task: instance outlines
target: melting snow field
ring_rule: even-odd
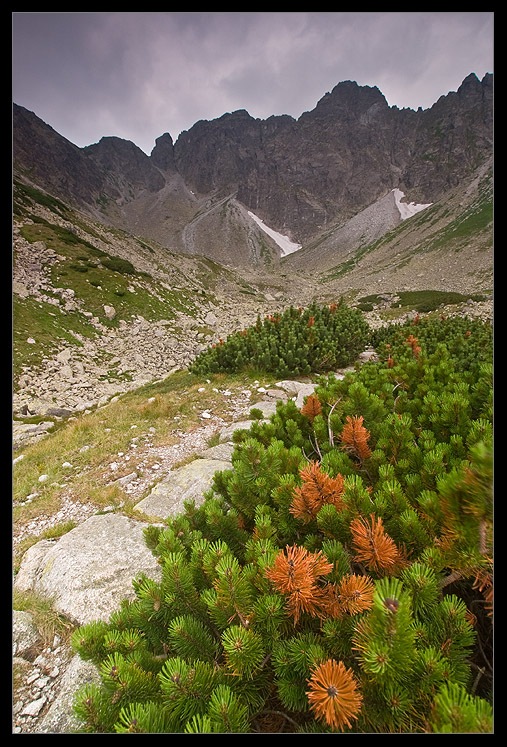
[[[274,239],[282,251],[282,256],[285,256],[294,252],[301,248],[302,245],[290,241],[288,237],[277,232],[265,225],[264,222],[253,213],[249,211],[247,212],[252,218],[261,228],[264,232]]]
[[[394,194],[396,205],[400,213],[401,219],[402,221],[410,217],[416,213],[432,205],[434,203],[425,204],[405,203],[401,202],[402,198],[404,197],[404,193],[399,189],[396,188],[392,190]]]
[[[248,211],[249,216],[257,223],[264,232],[274,239],[282,251],[282,257],[290,254],[300,249],[302,245],[292,242],[288,237],[281,234],[266,226],[264,222],[252,212]],[[396,205],[398,209],[402,221],[410,217],[433,204],[434,203],[422,204],[417,204],[413,202],[408,203],[402,202],[405,193],[396,187],[393,191]]]

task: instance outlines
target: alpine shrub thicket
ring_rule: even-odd
[[[342,301],[324,307],[315,303],[305,308],[291,307],[282,313],[268,316],[262,321],[259,316],[255,325],[242,331],[233,333],[201,353],[189,367],[191,372],[200,375],[215,373],[235,373],[249,369],[272,373],[278,377],[305,375],[315,372],[320,373],[347,366],[354,361],[363,350],[370,337],[370,329],[360,311],[351,309]]]
[[[280,404],[268,422],[256,420],[249,430],[236,430],[231,468],[216,473],[201,505],[188,500],[183,513],[144,530],[147,544],[161,564],[161,580],[140,576],[133,581],[135,601],[124,601],[108,622],[99,621],[77,628],[72,639],[75,651],[98,666],[102,683],[84,685],[75,695],[75,710],[84,733],[492,733],[493,468],[492,325],[464,319],[418,319],[373,333],[379,360],[368,362],[339,380],[332,372],[318,377],[316,389],[299,409],[293,400]],[[258,323],[249,340],[285,339],[269,331],[284,329],[296,335],[293,320],[306,320],[303,328],[323,330],[313,313],[292,310],[282,321]],[[356,316],[343,312],[356,339],[366,334]],[[313,342],[323,368],[332,347],[328,337],[326,346]],[[356,352],[357,341],[347,342],[344,327],[339,349]],[[200,360],[218,365],[226,360],[210,356]]]

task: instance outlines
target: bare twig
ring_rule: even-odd
[[[270,709],[268,710],[264,710],[261,715],[266,714],[271,714],[280,716],[284,718],[296,727],[299,727],[299,724],[285,713],[282,711],[274,710]]]
[[[313,441],[310,435],[310,441],[316,452],[317,452],[319,456],[320,462],[322,462],[322,454],[316,437],[316,435],[314,440]]]
[[[446,577],[440,581],[439,586],[440,590],[444,588],[450,584],[462,578],[462,573],[457,570],[452,572]]]
[[[485,669],[483,668],[478,667],[478,672],[471,689],[471,694],[474,695],[476,691],[480,679],[485,672]]]
[[[334,447],[334,434],[331,426],[330,419],[334,409],[341,400],[341,398],[339,398],[332,406],[329,412],[328,417],[328,428],[329,442],[331,447]]]

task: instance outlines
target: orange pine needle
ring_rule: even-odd
[[[284,593],[291,592],[304,584],[306,579],[309,578],[311,583],[313,581],[308,560],[308,551],[304,548],[295,545],[286,547],[286,553],[282,550],[278,553],[271,568],[266,570],[266,577],[271,580],[280,591]]]
[[[329,562],[321,552],[311,553],[303,547],[293,546],[287,546],[285,553],[282,549],[277,555],[272,566],[265,571],[267,577],[276,587],[279,591],[287,595],[287,610],[294,618],[297,623],[301,614],[306,612],[314,616],[323,616],[326,598],[323,588],[319,586],[320,577],[329,574],[333,568],[333,564]]]
[[[301,409],[301,413],[305,416],[313,423],[314,418],[322,412],[321,404],[318,398],[314,395],[310,394],[306,399],[305,403]]]
[[[368,445],[368,441],[370,434],[368,430],[363,426],[363,416],[347,416],[346,421],[341,436],[341,441],[344,446],[355,454],[360,460],[368,459],[371,455],[371,451]]]
[[[354,574],[348,574],[343,577],[338,585],[338,599],[342,610],[349,614],[356,614],[365,610],[370,609],[373,605],[373,597],[375,588],[373,580],[367,576],[361,576]]]
[[[286,603],[287,612],[294,618],[295,625],[299,622],[301,614],[306,613],[312,616],[323,619],[329,616],[337,616],[330,614],[331,610],[328,609],[328,599],[325,588],[311,584],[294,590],[287,598]]]
[[[333,504],[339,511],[343,506],[344,478],[339,473],[334,479],[322,471],[318,462],[312,462],[308,467],[301,470],[300,475],[303,481],[302,485],[294,490],[293,500],[289,510],[292,515],[306,523],[313,519],[324,504]]]
[[[345,614],[340,602],[337,585],[332,583],[327,583],[322,589],[322,593],[319,600],[321,609],[321,614],[319,615],[322,619],[329,618],[342,618]]]
[[[406,343],[411,346],[413,354],[415,358],[418,358],[421,351],[421,347],[418,344],[418,339],[413,335],[409,335],[407,339],[406,338]]]
[[[331,659],[319,665],[313,672],[309,680],[309,689],[306,694],[311,708],[318,719],[323,720],[331,727],[343,731],[345,726],[351,728],[351,721],[357,719],[362,703],[362,696],[358,689],[352,670],[346,668],[342,661],[337,662]]]
[[[353,538],[353,545],[356,551],[355,558],[358,562],[363,562],[370,569],[377,572],[385,572],[392,571],[401,560],[401,555],[393,540],[385,532],[381,516],[377,518],[371,513],[371,526],[367,518],[357,518],[352,521],[350,527]]]
[[[485,601],[485,606],[488,616],[493,617],[493,600],[494,596],[493,591],[493,574],[485,570],[481,570],[476,574],[473,586],[472,588],[477,589],[482,593]]]

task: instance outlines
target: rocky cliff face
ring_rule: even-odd
[[[161,190],[165,185],[165,178],[159,170],[140,148],[131,142],[117,137],[103,137],[98,144],[91,145],[83,149],[84,154],[104,176],[103,190],[108,194],[112,195],[119,194],[119,199],[126,202],[131,201],[137,197],[144,191],[155,193]]]
[[[80,150],[22,107],[14,105],[13,163],[15,174],[109,223],[162,243],[172,250],[198,253],[235,265],[271,264],[278,254],[271,242],[267,252],[248,230],[231,231],[230,214],[213,210],[227,198],[237,201],[234,211],[250,210],[273,229],[301,244],[310,243],[324,231],[336,228],[398,187],[415,202],[435,203],[473,174],[492,154],[493,76],[488,73],[481,82],[471,73],[457,90],[441,97],[428,111],[390,108],[379,89],[344,80],[297,120],[287,115],[260,120],[241,109],[211,121],[199,121],[174,142],[167,132],[158,139],[149,157],[134,144],[114,137],[101,138],[100,142]]]
[[[419,113],[420,119],[413,143],[410,157],[402,174],[401,189],[405,189],[417,202],[437,201],[451,189],[457,186],[492,154],[493,142],[492,115],[493,111],[493,76],[487,73],[480,84],[475,74],[470,74],[456,91],[441,97],[431,108]]]
[[[39,185],[52,194],[76,205],[90,207],[101,192],[104,176],[94,162],[86,157],[82,150],[65,139],[31,112],[14,104],[13,109],[13,162],[14,174],[34,184]]]
[[[390,165],[398,160],[392,153],[400,145],[393,131],[394,114],[378,89],[358,86],[354,83],[346,82],[340,84],[320,100],[313,111],[305,113],[290,127],[279,128],[270,139],[266,156],[260,163],[260,183],[265,187],[261,192],[256,185],[242,187],[237,197],[263,217],[268,224],[278,226],[302,243],[309,241],[319,232],[338,220],[345,220],[376,200],[399,182]]]

